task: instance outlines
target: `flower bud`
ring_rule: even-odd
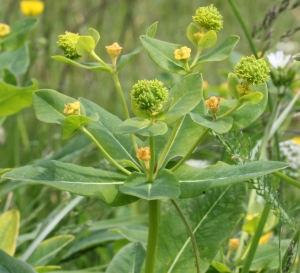
[[[115,42],[116,43],[111,44],[113,45],[107,46],[106,45],[106,49],[108,53],[111,57],[113,59],[118,57],[120,53],[123,48],[119,46],[119,44]]]
[[[61,48],[64,52],[65,57],[66,57],[70,59],[77,59],[81,57],[77,52],[76,49],[76,44],[80,36],[77,34],[75,34],[67,31],[66,30],[65,35],[59,35],[58,37],[59,39],[57,43],[59,48]]]
[[[37,0],[28,0],[26,1],[21,1],[20,4],[20,8],[23,14],[29,16],[37,16],[43,12],[44,8],[44,2]]]
[[[66,104],[65,107],[65,108],[63,112],[66,114],[71,115],[71,114],[75,115],[79,115],[80,113],[80,102],[78,101],[74,101],[76,102]]]
[[[218,98],[214,96],[210,97],[210,99],[205,101],[206,106],[214,113],[216,113],[219,108],[220,104],[220,98]]]
[[[230,250],[234,250],[237,249],[240,243],[238,238],[232,238],[234,239],[229,239],[229,248]]]
[[[145,161],[149,161],[151,156],[150,152],[150,148],[148,147],[142,147],[138,148],[138,150],[136,156],[137,158],[142,160]]]
[[[217,31],[223,28],[223,19],[221,15],[216,8],[212,5],[211,5],[207,7],[201,7],[196,10],[196,14],[192,17],[194,22],[200,26],[201,27],[207,30],[213,30]]]
[[[10,33],[10,27],[8,25],[1,23],[0,24],[0,37],[2,37]]]
[[[164,86],[163,88],[163,83],[157,80],[141,80],[133,86],[131,93],[132,99],[136,104],[141,111],[149,113],[151,115],[156,115],[162,108],[162,103],[168,99],[168,91]]]
[[[178,49],[177,49],[174,51],[175,59],[179,60],[184,61],[190,58],[191,49],[185,46]]]

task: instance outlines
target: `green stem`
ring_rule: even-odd
[[[274,171],[276,172],[273,172],[273,174],[289,183],[294,186],[298,188],[300,188],[300,183],[297,181],[288,176],[283,174],[278,171]]]
[[[256,59],[258,59],[259,58],[257,52],[257,51],[251,36],[241,15],[234,1],[235,0],[228,0],[229,3],[233,11],[241,26],[245,34],[250,46],[253,53]]]
[[[155,160],[155,156],[154,141],[154,137],[149,137],[150,151],[150,167],[148,181],[149,183],[153,183],[154,170]]]
[[[187,153],[174,167],[170,169],[173,173],[174,172],[187,160],[194,151],[205,136],[210,130],[210,128],[206,128],[199,137],[198,139],[190,149]]]
[[[224,256],[223,247],[221,246],[219,250],[220,254],[220,262],[224,264],[225,264],[225,260]]]
[[[93,141],[103,154],[106,159],[112,164],[126,174],[129,175],[132,173],[130,172],[116,162],[104,149],[101,145],[95,138],[85,127],[81,127],[81,129],[80,130],[88,136]]]
[[[260,220],[254,235],[252,239],[251,245],[248,253],[245,260],[241,273],[247,273],[250,271],[250,267],[256,251],[259,241],[260,237],[262,236],[264,227],[268,217],[270,210],[268,206],[266,205],[263,210]]]
[[[221,118],[225,117],[231,114],[235,111],[240,107],[241,107],[242,104],[238,102],[237,103],[232,109],[231,109],[222,115],[217,117],[218,119]]]
[[[200,254],[198,249],[197,242],[194,235],[193,231],[190,226],[185,216],[179,206],[175,200],[171,199],[172,204],[174,205],[180,216],[182,220],[185,225],[188,232],[193,246],[196,262],[197,273],[200,273]]]
[[[145,273],[155,273],[156,255],[157,253],[158,237],[159,217],[160,213],[159,208],[160,208],[159,204],[159,200],[150,200],[148,203],[148,208],[149,228],[148,235],[147,252],[146,256]]]
[[[111,69],[98,55],[93,51],[91,52],[90,53],[91,57],[93,58],[104,66],[109,68],[111,71]]]
[[[17,114],[17,118],[18,128],[20,132],[21,139],[24,147],[25,152],[30,152],[30,144],[27,131],[25,125],[24,119],[22,115],[22,112],[20,112]]]
[[[198,46],[196,55],[191,65],[192,68],[196,63],[198,59],[199,58],[202,51],[202,49],[203,48],[199,47]]]

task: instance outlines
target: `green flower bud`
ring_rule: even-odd
[[[76,49],[76,44],[80,36],[77,34],[75,34],[67,31],[66,30],[65,35],[59,35],[58,37],[59,39],[57,43],[59,48],[61,48],[64,52],[65,57],[66,57],[70,59],[77,59],[81,57],[77,52]]]
[[[196,10],[196,14],[192,17],[194,22],[207,30],[213,30],[217,31],[223,28],[223,22],[221,14],[218,11],[213,5],[211,5],[207,7],[201,7]]]
[[[162,108],[162,104],[164,101],[165,103],[168,98],[168,91],[167,89],[163,87],[163,83],[157,80],[150,80],[152,81],[144,80],[140,80],[139,82],[134,85],[132,89],[131,94],[133,101],[137,104],[139,109],[144,112],[148,112],[151,115],[156,115]]]

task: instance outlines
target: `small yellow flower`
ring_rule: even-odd
[[[1,23],[0,24],[0,37],[4,36],[10,33],[10,27],[8,25]]]
[[[233,250],[237,249],[240,243],[238,238],[232,238],[234,239],[229,239],[229,247],[232,251]]]
[[[220,105],[220,101],[221,99],[214,96],[213,96],[211,97],[210,98],[210,99],[205,101],[206,106],[214,113],[218,111],[216,110],[218,110]]]
[[[300,145],[300,137],[294,137],[291,139],[295,142],[299,145]]]
[[[174,51],[175,59],[184,61],[188,59],[190,57],[191,49],[185,46],[178,49],[177,49]]]
[[[75,115],[79,115],[80,113],[80,102],[78,101],[75,102],[66,104],[65,107],[64,111],[63,111],[64,113],[69,115],[71,114]]]
[[[258,213],[254,213],[254,214],[247,215],[246,217],[247,221],[249,221],[255,218],[256,217],[260,216],[259,215]]]
[[[149,161],[151,156],[150,153],[150,148],[148,147],[142,147],[138,148],[138,151],[136,155],[137,158],[142,160],[145,161]]]
[[[209,85],[207,81],[203,81],[202,85],[203,89],[207,89],[209,86]]]
[[[119,56],[120,53],[123,48],[119,46],[119,44],[115,42],[116,43],[111,44],[113,45],[107,46],[106,45],[106,49],[108,53],[111,57],[111,58],[115,58]]]
[[[259,241],[259,245],[265,244],[265,243],[269,242],[272,236],[273,236],[273,232],[267,232],[265,235],[261,236],[260,240]]]
[[[193,35],[197,41],[201,41],[200,40],[205,34],[205,32],[204,31],[201,31],[197,32],[194,34]]]
[[[25,1],[21,1],[20,4],[20,8],[23,14],[27,15],[28,16],[37,16],[43,12],[44,8],[44,2],[37,0],[29,0]]]
[[[237,91],[242,95],[244,95],[252,93],[252,91],[247,84],[240,84],[236,86]]]

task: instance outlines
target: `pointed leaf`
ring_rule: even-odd
[[[198,47],[203,48],[208,48],[214,46],[217,41],[217,35],[215,31],[214,30],[210,30],[202,37],[201,38],[198,43]]]
[[[203,96],[202,83],[202,75],[198,73],[194,74],[190,74],[181,79],[179,82],[172,87],[169,93],[169,97],[173,99],[173,103],[169,110],[165,120],[166,124],[172,124],[181,117],[188,113],[198,105],[201,100]]]
[[[97,30],[93,29],[94,28],[89,28],[88,31],[88,36],[91,36],[93,39],[95,43],[95,47],[100,39],[100,35]]]
[[[233,118],[229,116],[228,117],[220,118],[216,120],[213,120],[213,117],[206,115],[201,115],[193,113],[190,113],[190,115],[194,122],[195,122],[205,127],[210,128],[214,131],[219,134],[222,134],[228,132],[232,127],[233,122]]]
[[[170,198],[176,198],[180,195],[179,184],[177,179],[171,171],[164,169],[159,172],[157,176],[152,183],[148,183],[148,177],[144,174],[135,172],[130,175],[126,180],[124,184],[119,188],[122,193],[138,197],[144,199],[148,200],[152,200]]]
[[[186,33],[187,37],[194,45],[198,46],[198,41],[194,36],[195,33],[199,32],[200,29],[199,28],[196,24],[192,23],[190,23],[187,29]]]
[[[200,169],[185,165],[181,167],[174,173],[178,179],[180,183],[181,194],[180,198],[191,198],[200,195],[213,188],[222,186],[226,186],[241,182],[261,176],[286,168],[290,165],[282,162],[270,161],[256,161],[240,165],[228,165],[222,162],[218,162],[217,164],[207,167],[203,169]]]
[[[228,76],[228,88],[231,93],[234,97],[236,99],[237,99],[241,96],[239,96],[239,92],[237,90],[236,86],[240,84],[240,82],[237,76],[233,73],[229,73]]]
[[[185,69],[183,68],[183,64],[179,61],[175,59],[174,55],[174,51],[182,47],[182,45],[169,43],[162,41],[143,35],[142,37],[141,35],[141,41],[149,56],[154,62],[158,66],[165,70],[174,73],[185,75],[186,73]]]
[[[230,36],[219,46],[216,48],[201,56],[199,58],[196,63],[193,67],[194,68],[200,65],[201,63],[206,62],[217,61],[221,61],[227,58],[230,54],[235,46],[239,40],[239,37],[237,36]]]
[[[18,112],[22,109],[31,105],[32,101],[32,93],[37,90],[38,86],[38,82],[37,81],[33,79],[32,82],[34,83],[30,86],[24,87],[19,87],[8,84],[1,81],[0,82],[0,117],[9,115],[14,114]]]
[[[15,75],[8,69],[6,69],[6,68],[2,70],[1,73],[2,80],[6,83],[14,86],[17,86],[17,79]]]
[[[115,232],[121,235],[128,240],[134,242],[140,242],[146,245],[147,244],[148,232],[148,228],[145,226],[137,225],[135,226],[128,226],[124,227],[124,226],[116,228],[117,229],[111,229],[111,231]]]
[[[61,269],[61,267],[59,266],[39,266],[34,268],[38,273],[51,272],[55,271],[59,269]]]
[[[16,241],[19,233],[20,219],[20,215],[19,211],[15,210],[10,210],[1,215],[0,216],[0,249],[4,250],[7,253],[12,256],[14,255],[16,248]],[[0,265],[1,263],[1,258],[0,260]]]
[[[96,44],[93,38],[94,37],[88,36],[80,36],[76,44],[76,50],[79,55],[83,56],[88,55],[93,51],[94,51]]]
[[[46,185],[76,194],[86,196],[95,196],[105,203],[115,207],[134,202],[138,199],[131,196],[126,196],[119,191],[119,187],[123,184],[127,177],[122,174],[105,171],[88,167],[83,167],[68,163],[64,163],[57,161],[47,161],[45,162],[41,162],[35,165],[30,165],[23,167],[17,168],[10,172],[4,174],[2,177],[16,180],[29,181]]]

